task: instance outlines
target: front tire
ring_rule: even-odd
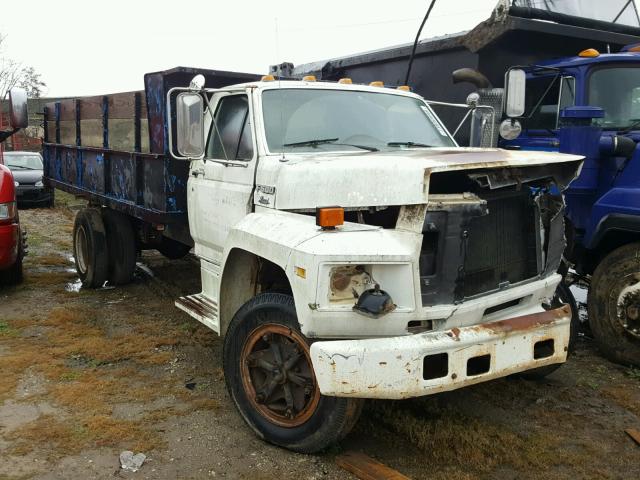
[[[360,414],[364,400],[321,396],[313,371],[309,353],[310,342],[300,333],[293,298],[289,295],[274,293],[264,293],[255,297],[243,305],[232,320],[224,339],[223,366],[228,390],[237,408],[249,426],[263,439],[273,444],[303,453],[317,452],[344,438],[354,426]]]
[[[95,288],[103,286],[108,276],[108,253],[105,228],[100,210],[95,208],[85,208],[78,212],[75,219],[73,233],[73,250],[77,272],[84,287]]]
[[[593,274],[587,300],[590,327],[595,339],[604,355],[613,361],[622,364],[640,366],[640,243],[633,243],[621,247],[608,254],[599,264]]]

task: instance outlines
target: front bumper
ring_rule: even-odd
[[[44,186],[21,185],[16,188],[16,195],[18,202],[22,203],[37,202],[41,202],[50,201],[52,193],[52,189]]]
[[[399,399],[426,395],[451,390],[539,367],[566,362],[570,330],[571,310],[566,305],[557,309],[489,323],[407,336],[358,340],[320,341],[311,345],[311,358],[321,393],[330,396]]]

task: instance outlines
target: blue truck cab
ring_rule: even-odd
[[[601,53],[594,49],[583,50],[577,56],[542,62],[526,67],[526,90],[524,114],[517,118],[522,130],[517,138],[506,140],[500,137],[499,146],[507,149],[556,151],[583,155],[585,159],[581,173],[565,192],[568,222],[567,232],[568,246],[565,255],[580,274],[592,276],[588,302],[590,326],[603,351],[614,360],[629,364],[640,364],[640,150],[636,147],[640,138],[640,44],[626,46],[620,53]]]

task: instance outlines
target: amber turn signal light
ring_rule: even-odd
[[[316,209],[316,225],[320,226],[323,229],[333,229],[337,226],[343,225],[344,221],[344,209],[341,207],[324,207]]]
[[[591,58],[598,57],[600,54],[598,50],[591,48],[583,50],[577,55],[580,57]]]

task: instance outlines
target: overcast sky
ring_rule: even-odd
[[[416,32],[429,4],[428,0],[375,1],[371,0],[329,0],[310,2],[299,0],[258,1],[146,0],[30,0],[13,3],[10,14],[0,15],[0,32],[7,36],[3,46],[3,55],[34,67],[48,86],[47,96],[80,96],[143,89],[143,73],[171,68],[178,65],[266,74],[269,65],[287,61],[299,64],[413,41]],[[438,0],[422,35],[423,38],[469,29],[489,16],[497,0]]]

